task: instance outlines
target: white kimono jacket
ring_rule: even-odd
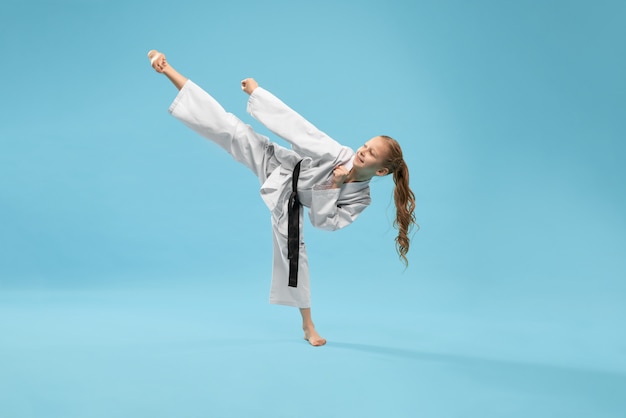
[[[274,133],[292,144],[291,150],[272,142],[266,137],[255,132],[231,113],[227,113],[211,96],[189,80],[176,97],[169,110],[172,115],[203,136],[213,141],[254,172],[261,182],[261,196],[271,212],[274,252],[272,283],[270,294],[270,303],[306,308],[310,307],[310,285],[308,263],[305,245],[301,240],[298,275],[298,287],[288,287],[289,263],[287,256],[287,205],[291,191],[292,169],[299,160],[303,159],[298,184],[298,196],[303,206],[307,207],[311,223],[316,227],[327,230],[336,230],[349,225],[370,204],[369,181],[344,183],[341,188],[334,189],[330,187],[334,168],[339,165],[351,168],[355,154],[353,150],[340,144],[319,130],[265,89],[257,87],[250,96],[247,111]]]

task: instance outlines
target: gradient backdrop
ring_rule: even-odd
[[[0,124],[0,416],[4,418],[173,417],[623,417],[626,412],[626,76],[626,3],[619,1],[204,1],[4,0],[0,6],[1,87]],[[312,273],[314,319],[329,345],[314,350],[301,340],[297,310],[267,304],[272,256],[269,214],[258,196],[258,181],[219,149],[192,133],[166,113],[176,89],[149,67],[146,52],[154,48],[165,51],[171,64],[213,94],[226,108],[267,134],[245,111],[246,95],[239,90],[240,79],[252,77],[337,140],[355,148],[377,133],[394,136],[402,143],[416,197],[420,231],[414,234],[406,272],[394,253],[392,179],[372,181],[372,204],[350,228],[332,233],[305,228]]]

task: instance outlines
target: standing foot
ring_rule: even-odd
[[[317,332],[315,328],[314,324],[311,318],[311,308],[300,308],[300,312],[302,317],[302,321],[304,333],[304,339],[308,341],[312,346],[322,346],[326,343],[326,339],[322,338]]]
[[[322,346],[326,344],[326,339],[322,338],[317,332],[312,324],[311,325],[303,327],[304,333],[304,339],[308,341],[312,346]]]

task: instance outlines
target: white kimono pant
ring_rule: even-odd
[[[179,92],[168,110],[171,114],[200,135],[212,141],[228,152],[235,160],[245,165],[258,177],[262,185],[270,175],[280,164],[274,153],[274,148],[280,146],[269,141],[267,137],[257,133],[250,126],[245,124],[233,114],[226,112],[218,102],[193,82],[189,80]],[[272,281],[270,293],[270,303],[305,308],[310,308],[310,283],[308,259],[302,236],[303,210],[300,210],[300,225],[301,235],[298,275],[298,287],[288,287],[289,263],[287,249],[287,236],[285,227],[280,228],[276,219],[272,216],[273,248],[273,260]],[[288,219],[283,217],[284,223]]]

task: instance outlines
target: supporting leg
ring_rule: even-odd
[[[164,54],[159,52],[155,50],[151,50],[148,54],[152,66],[157,72],[165,74],[178,90],[180,90],[188,80],[188,79],[179,73],[172,67],[168,63]]]
[[[303,323],[304,338],[313,346],[321,346],[326,344],[326,339],[322,338],[317,332],[311,318],[311,308],[300,308],[300,312],[302,317]]]

